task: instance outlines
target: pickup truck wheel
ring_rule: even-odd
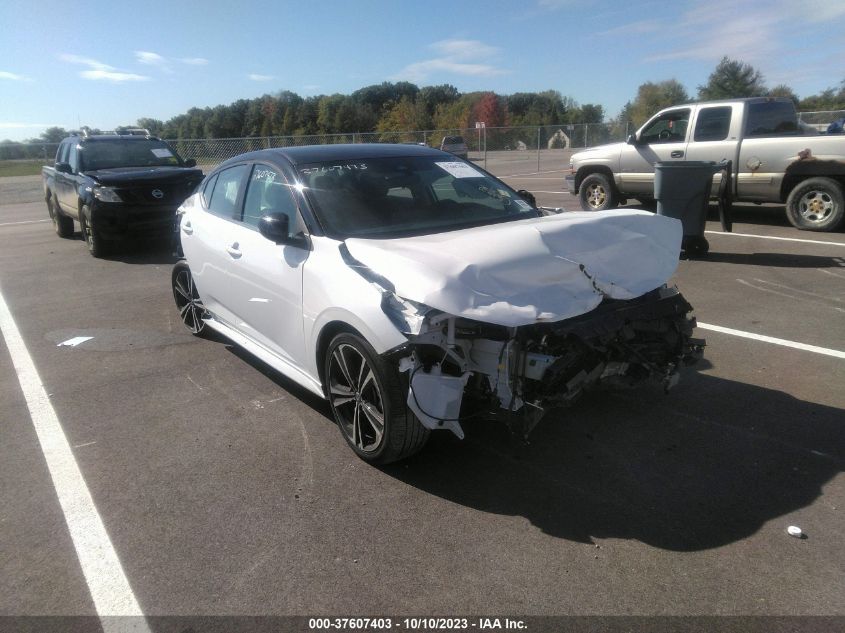
[[[346,442],[359,457],[370,463],[385,464],[406,458],[420,450],[426,442],[430,434],[406,405],[407,389],[396,366],[378,356],[365,340],[351,333],[341,333],[334,337],[328,347],[324,361],[325,390],[336,422]]]
[[[587,176],[581,183],[579,189],[579,198],[582,209],[586,211],[597,211],[616,208],[618,205],[618,196],[610,180],[606,175],[598,173],[594,173]]]
[[[58,203],[54,195],[50,194],[46,201],[48,212],[53,224],[56,234],[62,238],[69,238],[73,236],[73,231],[74,227],[72,218],[63,215],[59,210]]]
[[[206,328],[205,320],[208,316],[193,280],[191,271],[187,263],[183,261],[177,263],[173,269],[171,278],[174,299],[182,321],[191,333],[197,336],[202,336]]]
[[[792,190],[787,199],[786,206],[787,218],[793,226],[802,230],[817,231],[834,231],[840,226],[845,218],[845,201],[841,184],[833,179],[822,177],[808,179],[800,183]]]
[[[93,223],[90,210],[87,205],[83,205],[80,211],[80,225],[83,238],[91,255],[96,258],[100,258],[106,255],[108,251],[107,245],[96,229]]]

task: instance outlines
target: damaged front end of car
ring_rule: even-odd
[[[677,383],[681,367],[697,362],[702,354],[705,341],[691,337],[695,322],[690,305],[676,289],[664,286],[633,300],[606,299],[590,313],[557,322],[508,327],[456,317],[433,310],[420,315],[420,306],[405,301],[408,320],[420,324],[417,332],[408,332],[408,345],[392,352],[401,371],[408,372],[408,406],[428,429],[448,429],[463,439],[461,420],[479,416],[506,421],[514,432],[525,438],[550,408],[569,406],[588,390],[603,386],[631,386],[644,381],[659,381],[667,391]]]
[[[391,282],[351,256],[343,247],[344,261],[381,291],[382,309],[396,328],[407,337],[407,343],[385,353],[408,378],[407,406],[428,429],[447,429],[463,439],[462,420],[477,417],[504,420],[514,433],[525,439],[549,409],[571,405],[585,392],[603,386],[632,386],[647,380],[661,383],[667,392],[678,382],[680,368],[695,363],[702,355],[705,341],[691,337],[696,323],[690,305],[676,288],[665,285],[630,300],[604,296],[596,308],[574,317],[512,326],[496,324],[454,315],[399,296]]]

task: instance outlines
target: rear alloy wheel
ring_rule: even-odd
[[[198,336],[203,335],[206,325],[207,313],[194,283],[190,269],[186,262],[179,262],[174,267],[172,274],[172,284],[174,299],[182,321],[191,333]]]
[[[618,196],[610,180],[606,175],[598,173],[594,173],[587,176],[581,183],[579,189],[579,198],[582,209],[586,211],[597,211],[616,208],[618,205]]]
[[[66,216],[61,213],[59,209],[58,202],[54,194],[50,193],[46,199],[48,214],[52,221],[54,229],[57,235],[62,238],[69,238],[73,236],[73,231],[74,227],[72,218]]]
[[[786,211],[787,217],[791,224],[799,229],[813,231],[834,231],[840,226],[845,218],[845,203],[842,186],[835,180],[823,177],[809,178],[797,185],[788,196],[786,203]]]
[[[80,210],[79,218],[82,236],[86,244],[91,255],[96,258],[104,257],[108,251],[107,245],[99,233],[94,225],[90,210],[85,204]]]
[[[345,440],[358,456],[371,463],[385,464],[405,458],[420,450],[427,440],[429,433],[408,408],[404,399],[407,389],[402,387],[398,368],[378,357],[368,343],[354,334],[343,333],[336,336],[329,345],[325,360],[325,374],[326,392],[335,419]]]

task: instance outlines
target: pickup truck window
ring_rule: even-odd
[[[745,131],[745,136],[750,137],[772,135],[778,135],[799,134],[794,106],[791,102],[778,101],[749,103]]]
[[[75,143],[71,143],[69,148],[68,159],[67,161],[70,165],[72,173],[78,173],[79,169],[79,152],[78,147]]]
[[[68,158],[69,146],[70,145],[67,141],[60,144],[60,145],[57,151],[56,159],[56,163],[66,163]]]
[[[649,123],[647,127],[642,131],[640,138],[640,142],[649,144],[672,143],[683,142],[685,139],[690,116],[690,109],[681,109],[664,113]]]
[[[732,109],[730,106],[712,107],[699,109],[694,135],[694,141],[718,141],[725,140],[728,136],[730,125]]]

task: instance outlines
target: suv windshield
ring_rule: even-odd
[[[181,160],[169,145],[163,141],[151,139],[109,139],[88,141],[82,144],[82,169],[89,170],[128,167],[165,166],[181,166]]]
[[[298,166],[298,172],[307,196],[327,234],[333,237],[398,237],[448,231],[480,225],[538,216],[538,212],[507,185],[463,161],[451,161],[433,157],[381,158],[327,162]]]

